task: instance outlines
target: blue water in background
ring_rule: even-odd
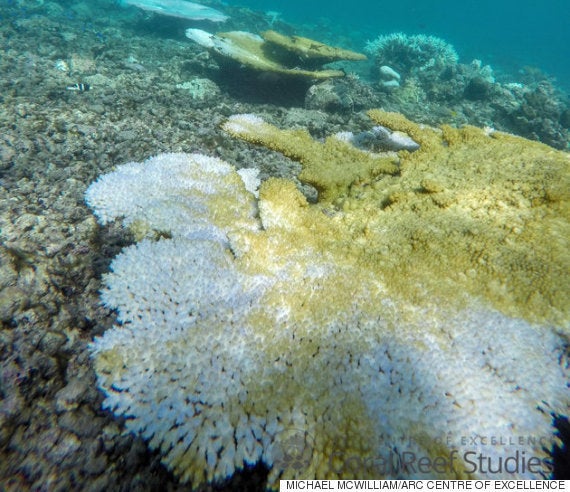
[[[343,0],[227,0],[230,4],[250,7],[257,10],[282,12],[284,21],[302,24],[318,23],[323,17],[343,30],[353,30],[355,38],[362,38],[361,42],[385,34],[401,31],[410,34],[429,34],[438,36],[455,46],[461,62],[467,63],[476,58],[495,68],[502,68],[513,72],[525,66],[534,66],[557,78],[559,86],[570,89],[570,0],[453,0]]]

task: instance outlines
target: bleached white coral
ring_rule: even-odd
[[[213,22],[223,22],[229,18],[219,11],[201,4],[190,2],[183,0],[121,0],[121,4],[135,6],[144,10],[152,12],[157,14],[175,17],[190,20],[207,20]]]
[[[252,125],[261,130],[265,122],[262,117],[252,114],[240,114],[236,115],[233,115],[228,118],[225,124],[227,128],[238,134],[244,131],[248,131],[248,127]]]
[[[216,40],[216,36],[203,30],[194,28],[188,28],[185,32],[186,37],[187,37],[198,44],[206,48],[214,48]]]
[[[189,28],[185,32],[186,37],[190,39],[205,48],[210,49],[219,54],[230,58],[251,57],[252,53],[242,46],[235,43],[233,39],[211,34],[202,30],[193,28]],[[263,42],[263,38],[255,34],[244,31],[234,31],[232,35],[243,40],[247,44],[248,41],[258,44]]]
[[[392,90],[390,89],[400,88],[401,75],[389,66],[385,65],[380,66],[378,71],[380,80],[380,85],[385,89]]]
[[[166,154],[140,164],[130,163],[99,179],[88,191],[87,200],[103,222],[123,217],[128,225],[145,220],[149,230],[163,230],[169,223],[171,239],[145,240],[125,249],[112,263],[112,272],[105,277],[104,304],[117,310],[120,323],[90,344],[99,385],[106,394],[105,407],[126,418],[127,429],[143,436],[152,448],[160,448],[163,462],[191,485],[226,478],[245,465],[261,461],[271,467],[271,483],[281,477],[321,478],[388,477],[539,477],[548,471],[546,450],[556,441],[549,413],[568,409],[565,341],[555,330],[513,319],[476,304],[457,313],[440,306],[418,307],[390,298],[378,277],[321,238],[330,234],[309,220],[313,217],[326,217],[322,210],[312,210],[290,183],[272,179],[263,185],[257,202],[232,167],[218,160],[194,155]],[[518,452],[537,459],[536,467],[492,473],[480,468],[469,470],[470,452],[494,463]],[[441,465],[420,471],[416,465],[421,457]],[[481,437],[501,440],[492,446],[471,443]],[[208,226],[218,232],[213,237],[197,232]],[[344,219],[332,216],[324,227],[331,227]],[[387,457],[397,468],[385,467]],[[405,459],[407,470],[396,466]]]
[[[256,197],[258,196],[258,189],[260,185],[259,172],[258,168],[243,168],[237,171],[237,172],[243,180],[246,190],[251,193]]]
[[[249,415],[240,407],[247,398],[247,385],[258,371],[255,354],[248,350],[249,336],[245,322],[248,312],[267,282],[263,279],[246,279],[236,271],[231,254],[216,241],[177,239],[154,242],[146,240],[128,248],[114,260],[102,298],[105,304],[119,309],[119,319],[125,325],[109,331],[92,346],[98,372],[100,386],[106,390],[105,407],[129,417],[126,428],[145,437],[153,448],[161,447],[165,453],[164,460],[185,479],[204,480],[227,476],[246,463],[254,463],[262,458],[262,445],[258,441],[265,433],[255,415]],[[108,371],[114,360],[122,360],[119,373]],[[219,316],[225,316],[221,327]]]
[[[212,214],[210,201],[223,199],[222,195],[231,196],[239,193],[243,187],[244,182],[230,165],[218,159],[197,154],[162,154],[146,160],[143,164],[131,162],[120,166],[111,174],[102,176],[89,187],[86,193],[86,203],[93,208],[101,224],[105,224],[122,217],[126,226],[135,226],[140,236],[155,232],[172,235],[224,239],[225,235],[220,229]],[[244,200],[250,203],[242,210],[235,208],[233,219],[244,228],[257,227],[252,218],[256,213],[253,199],[246,196]],[[254,179],[258,172],[241,170],[242,175],[246,178],[247,186],[253,190],[260,183]]]

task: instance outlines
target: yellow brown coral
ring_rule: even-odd
[[[356,183],[365,182],[381,174],[393,174],[398,172],[397,160],[394,155],[382,154],[372,154],[358,149],[335,137],[329,137],[323,142],[315,141],[306,130],[280,130],[253,115],[237,115],[229,118],[222,126],[229,134],[255,144],[280,152],[289,157],[300,162],[304,166],[299,179],[314,186],[320,192],[320,201],[328,201],[347,193],[350,186]]]
[[[365,60],[366,56],[363,54],[337,47],[330,46],[315,40],[299,36],[287,36],[272,30],[261,32],[262,37],[265,41],[265,49],[274,56],[282,60],[286,63],[317,66],[336,61],[358,61]]]
[[[290,38],[279,34],[273,31],[267,31],[261,36],[246,31],[233,31],[211,34],[199,29],[186,29],[186,36],[212,52],[216,55],[227,60],[231,60],[256,71],[270,72],[290,77],[306,79],[327,79],[345,76],[343,70],[327,69],[322,68],[323,64],[336,60],[358,60],[367,58],[351,51],[329,46],[307,38],[294,37]]]
[[[319,206],[325,210],[333,203],[336,217],[327,224],[328,232],[319,239],[330,237],[330,244],[326,249],[357,258],[360,263],[376,273],[393,294],[421,303],[464,301],[466,293],[483,299],[506,314],[536,321],[567,323],[569,318],[570,269],[569,180],[570,156],[545,145],[509,135],[468,127],[457,129],[445,126],[440,129],[422,127],[397,114],[373,110],[368,114],[376,123],[408,134],[422,146],[414,153],[400,152],[398,174],[393,160],[358,150],[334,138],[322,143],[312,140],[306,132],[282,130],[249,117],[233,117],[223,126],[230,134],[281,152],[304,165],[300,179],[312,183],[321,193]]]
[[[423,146],[417,153],[400,153],[400,174],[373,172],[342,177],[342,186],[323,186],[328,199],[310,205],[289,180],[268,179],[255,197],[255,173],[238,173],[229,164],[200,155],[169,154],[122,166],[91,185],[86,198],[104,223],[119,217],[127,224],[144,221],[147,229],[162,232],[161,241],[144,240],[127,248],[114,260],[101,297],[106,305],[118,311],[119,323],[90,345],[105,408],[126,417],[126,429],[141,435],[175,474],[195,486],[226,478],[244,466],[262,462],[270,468],[269,487],[280,478],[538,478],[549,473],[548,450],[558,442],[550,415],[569,410],[568,313],[551,287],[557,284],[562,296],[568,295],[568,283],[557,274],[569,266],[561,247],[567,239],[567,156],[533,142],[525,155],[526,178],[513,162],[513,151],[527,148],[524,140],[473,129],[424,129],[397,116],[374,112],[374,120],[405,130]],[[306,134],[292,135],[249,116],[231,119],[233,133],[260,130],[262,143],[277,136],[276,149],[299,145],[297,156],[317,151]],[[544,301],[524,307],[519,299],[529,275]],[[534,469],[507,469],[499,463],[516,455],[534,459]],[[497,278],[503,279],[509,302],[494,298]],[[501,470],[495,473],[471,465],[478,456]],[[469,438],[498,439],[496,445],[480,447]],[[367,155],[341,142],[355,160]],[[506,235],[512,222],[521,232]],[[554,244],[550,255],[542,242]],[[545,175],[539,180],[538,161]]]

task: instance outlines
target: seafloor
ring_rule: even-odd
[[[130,239],[117,225],[101,228],[83,202],[84,190],[98,175],[123,162],[140,161],[159,152],[199,152],[221,158],[238,166],[262,166],[261,176],[296,176],[298,165],[281,156],[231,139],[218,128],[223,119],[235,113],[256,113],[281,127],[304,126],[317,138],[342,130],[360,130],[368,125],[363,110],[375,107],[401,111],[411,118],[428,123],[474,124],[493,126],[564,149],[568,147],[569,98],[556,88],[556,83],[538,69],[528,69],[509,80],[529,89],[518,100],[501,101],[501,90],[452,101],[399,100],[367,80],[370,64],[343,65],[357,73],[304,95],[309,87],[295,86],[267,77],[221,71],[215,59],[183,36],[188,22],[147,15],[134,9],[123,10],[112,2],[98,2],[98,6],[72,2],[4,0],[0,5],[0,286],[0,487],[4,491],[185,490],[140,439],[122,433],[122,423],[101,409],[102,396],[97,389],[86,345],[114,323],[114,314],[100,306],[98,291],[110,261]],[[293,27],[277,21],[273,15],[226,7],[232,18],[222,29],[260,31],[271,27],[291,34]],[[262,467],[242,473],[214,490],[262,490],[265,473]],[[354,48],[347,33],[336,33],[324,24],[304,27],[302,34]],[[197,78],[210,80],[211,91],[203,96],[177,86]],[[89,91],[67,90],[76,83],[89,84]],[[314,190],[302,187],[309,198]],[[197,27],[217,29],[206,23]],[[510,74],[500,74],[506,82]]]

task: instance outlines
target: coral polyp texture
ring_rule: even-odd
[[[382,156],[354,148],[347,141],[313,142],[307,134],[285,132],[252,115],[233,116],[223,127],[235,136],[267,146],[315,166],[318,145],[335,160],[329,171],[343,175],[336,181],[319,170],[310,172],[312,181],[321,190],[319,202],[310,205],[291,181],[271,178],[258,186],[254,170],[239,171],[219,160],[197,155],[169,154],[119,167],[90,186],[86,199],[103,223],[119,218],[145,238],[124,250],[113,262],[102,296],[105,305],[118,310],[118,324],[90,345],[105,408],[125,417],[127,429],[143,436],[152,448],[160,449],[164,464],[193,486],[224,479],[245,466],[263,461],[269,469],[268,487],[274,487],[279,478],[392,478],[543,477],[551,472],[548,452],[558,443],[551,415],[568,413],[568,271],[568,156],[535,142],[476,129],[423,128],[398,115],[374,111],[369,114],[377,124],[408,134],[421,149]],[[339,166],[344,153],[346,167],[362,168],[351,175]],[[371,167],[370,158],[383,164]]]
[[[323,143],[314,140],[303,130],[281,130],[251,115],[234,115],[223,126],[235,137],[279,151],[304,165],[299,178],[315,186],[319,192],[320,208],[338,217],[328,225],[329,234],[342,244],[346,255],[354,254],[371,269],[376,269],[394,295],[407,297],[411,302],[434,297],[459,302],[468,293],[485,300],[506,314],[538,321],[567,322],[569,313],[568,295],[570,291],[569,216],[570,155],[544,145],[506,134],[469,127],[458,129],[447,126],[437,129],[419,126],[398,114],[372,110],[368,114],[377,124],[408,136],[420,146],[420,150],[393,155],[365,152],[336,137],[330,137]]]

